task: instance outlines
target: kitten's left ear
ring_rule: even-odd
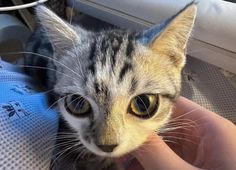
[[[71,49],[76,42],[77,44],[80,40],[80,38],[78,34],[74,29],[73,26],[68,23],[64,21],[54,13],[43,5],[40,5],[36,7],[36,14],[39,20],[40,24],[43,28],[49,38],[49,39],[53,46],[55,51],[63,55],[64,52]]]
[[[142,34],[139,38],[140,42],[148,46],[153,50],[159,53],[165,53],[171,55],[172,59],[174,57],[175,64],[181,67],[184,65],[185,61],[184,57],[180,55],[175,55],[175,53],[173,57],[173,53],[178,52],[184,53],[185,52],[187,43],[190,36],[196,15],[197,10],[196,6],[197,5],[193,2],[189,4],[183,9],[178,13],[160,25],[159,26],[155,26],[152,28],[142,33]]]

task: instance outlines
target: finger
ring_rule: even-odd
[[[133,152],[133,156],[137,159],[144,168],[146,170],[163,169],[174,170],[183,169],[187,169],[191,170],[194,169],[198,169],[189,164],[183,160],[172,151],[161,138],[156,135],[154,135],[149,138],[147,142],[137,150]]]
[[[210,111],[203,107],[192,101],[187,99],[187,98],[181,96],[176,100],[174,110],[172,116],[174,118],[187,118],[194,121],[199,120],[202,118],[204,118],[203,122],[204,121],[208,121],[210,119],[214,119],[214,118],[218,119],[222,119],[222,117],[215,113]]]
[[[199,105],[184,97],[181,96],[176,100],[175,105],[174,111],[172,117],[173,115],[173,118],[177,117],[177,119],[180,115],[182,118],[182,116],[186,118],[186,117],[191,119],[192,117],[195,121],[195,118],[200,118],[198,117],[204,115],[201,110],[204,108]]]

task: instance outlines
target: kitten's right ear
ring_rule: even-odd
[[[163,53],[170,57],[171,61],[173,61],[173,64],[180,68],[184,67],[185,61],[185,55],[181,55],[185,53],[187,44],[192,30],[197,12],[197,7],[195,1],[192,1],[192,2],[188,4],[181,10],[176,14],[164,22],[160,25],[155,26],[146,31],[145,31],[140,35],[138,37],[139,42],[147,46],[154,51],[158,53]]]
[[[56,52],[62,54],[71,49],[74,45],[80,41],[80,38],[78,34],[73,28],[70,24],[64,21],[54,13],[43,5],[40,5],[36,7],[36,14],[40,24],[43,28],[49,38],[50,42],[51,42],[53,47]]]

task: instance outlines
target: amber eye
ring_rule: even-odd
[[[82,96],[75,94],[77,95],[68,95],[65,99],[65,107],[67,111],[71,114],[78,116],[86,116],[84,115],[89,114],[92,110],[91,111],[91,106],[89,102],[84,98]]]
[[[130,113],[138,117],[143,118],[149,118],[153,116],[156,112],[158,108],[159,104],[158,95],[152,94],[142,94],[133,98],[130,103],[129,110],[128,109],[129,113]]]

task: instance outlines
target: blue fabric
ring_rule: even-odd
[[[30,77],[26,76],[18,67],[2,61],[0,59],[0,140],[1,144],[0,153],[0,169],[8,170],[17,169],[49,169],[50,159],[52,155],[53,149],[47,150],[47,148],[53,148],[58,127],[58,113],[48,106],[46,93],[39,91],[32,85]]]

